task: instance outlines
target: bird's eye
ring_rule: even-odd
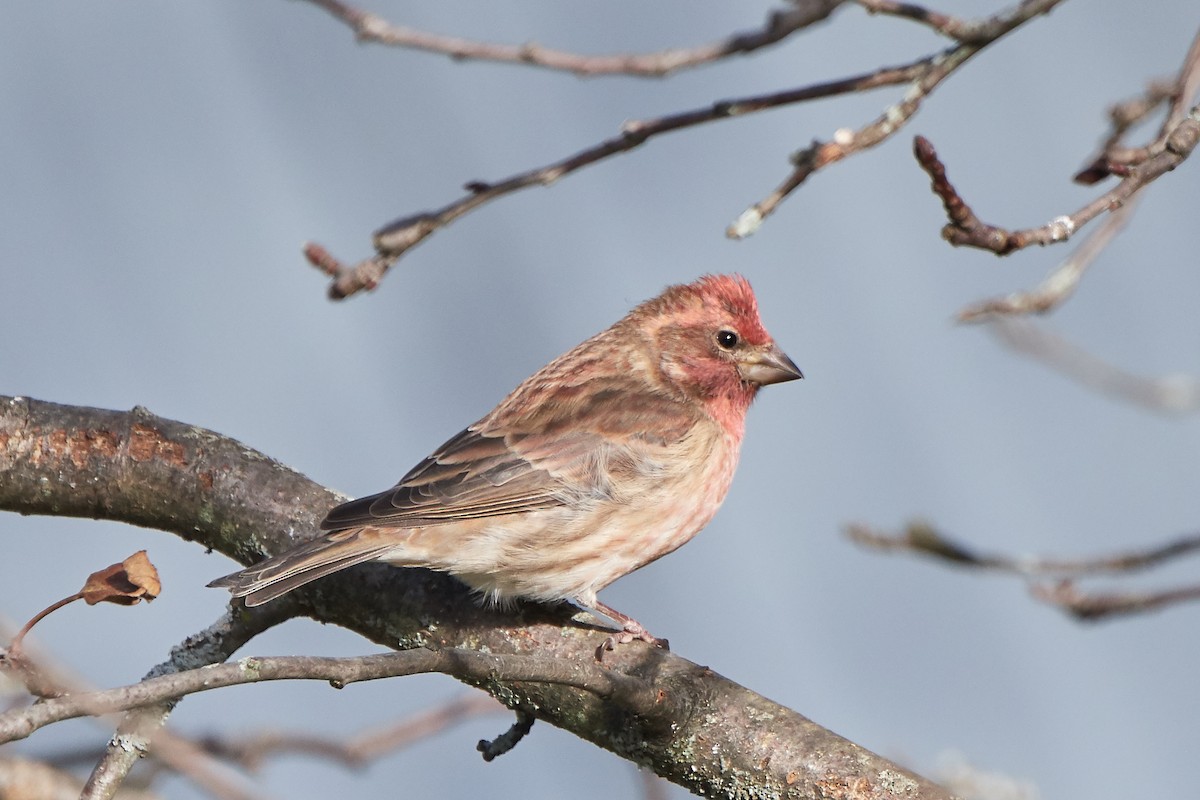
[[[738,335],[734,332],[730,330],[720,330],[716,336],[716,341],[720,347],[727,350],[731,349],[737,345],[739,340]]]

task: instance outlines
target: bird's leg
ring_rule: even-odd
[[[622,630],[611,635],[596,649],[596,660],[601,661],[604,652],[613,650],[617,644],[624,644],[639,639],[644,641],[653,646],[657,646],[669,650],[669,645],[666,639],[654,637],[636,620],[608,606],[597,599],[589,605],[589,609],[599,612],[619,624]]]

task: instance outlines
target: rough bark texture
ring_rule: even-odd
[[[123,412],[60,405],[23,398],[0,397],[0,508],[21,513],[111,519],[174,533],[248,564],[313,535],[325,511],[343,498],[239,442],[204,429],[164,419],[139,408]],[[605,667],[652,682],[658,702],[654,713],[636,713],[619,701],[560,685],[488,679],[476,682],[498,699],[646,767],[696,793],[707,796],[825,798],[948,798],[947,791],[824,729],[800,715],[679,656],[637,642],[606,655]],[[572,620],[568,608],[526,605],[509,614],[476,607],[460,583],[431,571],[369,566],[353,570],[353,577],[332,576],[302,590],[299,605],[313,619],[341,625],[387,647],[457,648],[590,663],[606,633]]]

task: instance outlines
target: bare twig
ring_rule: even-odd
[[[1194,586],[1150,592],[1106,592],[1084,593],[1070,581],[1063,581],[1052,586],[1036,585],[1031,588],[1033,595],[1038,599],[1061,608],[1081,620],[1094,621],[1110,617],[1153,611],[1168,606],[1200,599],[1200,586]]]
[[[309,262],[333,278],[328,294],[334,299],[342,299],[360,291],[373,289],[394,263],[416,245],[464,215],[495,199],[528,187],[548,185],[588,165],[635,148],[658,135],[709,122],[814,99],[899,84],[911,85],[901,101],[887,108],[879,118],[859,130],[841,129],[830,142],[819,142],[791,156],[795,168],[783,184],[763,200],[743,212],[725,231],[732,238],[743,238],[755,232],[784,199],[817,170],[885,141],[900,129],[938,85],[977,52],[1037,15],[1046,13],[1063,0],[1027,0],[1014,9],[974,22],[933,15],[964,38],[955,48],[896,67],[886,67],[856,76],[777,93],[718,102],[711,106],[655,119],[625,123],[620,135],[548,165],[519,173],[497,182],[473,181],[465,185],[470,194],[441,208],[404,217],[381,228],[372,236],[376,254],[354,264],[342,262],[317,243],[305,244],[304,253]]]
[[[960,322],[977,322],[994,320],[997,315],[1045,313],[1054,309],[1072,295],[1086,271],[1098,256],[1125,227],[1133,214],[1138,199],[1135,195],[1130,201],[1116,210],[1094,229],[1079,247],[1051,273],[1039,286],[1032,290],[1013,293],[972,304],[961,310],[957,316]]]
[[[961,42],[972,40],[972,27],[970,22],[911,3],[888,0],[854,0],[870,14],[879,14],[898,17],[914,21],[927,26],[936,32],[947,37]]]
[[[1183,122],[1188,108],[1200,90],[1200,32],[1191,45],[1178,74],[1173,81],[1153,81],[1141,97],[1114,106],[1109,113],[1113,128],[1097,157],[1073,178],[1081,184],[1092,184],[1110,175],[1126,175],[1131,166],[1141,163],[1160,151],[1173,130]],[[1127,132],[1163,104],[1170,103],[1155,141],[1143,147],[1127,147],[1122,144]]]
[[[269,800],[267,795],[244,775],[221,761],[187,738],[164,728],[154,735],[152,756],[158,763],[185,778],[216,800]],[[121,794],[117,794],[114,800],[119,800]]]
[[[1154,610],[1170,605],[1200,599],[1200,586],[1150,592],[1084,593],[1076,588],[1074,579],[1104,573],[1126,573],[1155,567],[1200,550],[1200,534],[1191,534],[1157,546],[1110,555],[1078,559],[1062,559],[1023,557],[978,552],[963,544],[947,537],[925,522],[912,522],[899,535],[887,534],[861,524],[848,525],[845,532],[850,539],[865,546],[888,551],[906,551],[929,556],[963,567],[995,570],[1033,579],[1054,578],[1055,584],[1032,583],[1029,590],[1038,599],[1061,608],[1080,619],[1090,620]]]
[[[1016,293],[970,306],[958,315],[961,321],[972,321],[998,314],[1044,312],[1054,308],[1073,292],[1088,265],[1126,223],[1137,192],[1187,159],[1200,139],[1200,105],[1185,111],[1200,87],[1200,33],[1191,46],[1175,82],[1152,84],[1141,98],[1115,106],[1109,113],[1114,127],[1098,156],[1074,177],[1077,183],[1093,184],[1112,174],[1123,177],[1118,185],[1072,214],[1060,216],[1041,227],[1012,231],[982,222],[950,182],[932,144],[922,136],[914,137],[914,153],[919,164],[930,176],[934,193],[941,198],[949,221],[941,233],[950,244],[989,250],[1002,256],[1034,244],[1042,246],[1065,241],[1076,231],[1104,212],[1112,212],[1106,223],[1034,291]],[[1120,145],[1127,131],[1167,100],[1171,104],[1156,140],[1142,148],[1125,148]]]
[[[83,781],[71,774],[41,761],[18,757],[11,754],[7,756],[0,756],[0,798],[7,800],[75,800],[79,795]],[[161,795],[145,790],[126,788],[118,795],[116,800],[159,800]]]
[[[535,722],[535,716],[517,708],[516,713],[516,720],[509,729],[493,740],[480,740],[476,748],[486,762],[491,762],[497,757],[511,751],[531,730]]]
[[[496,713],[508,710],[488,695],[472,691],[437,707],[375,730],[370,730],[348,738],[334,738],[312,734],[267,731],[245,737],[207,736],[198,742],[205,751],[256,771],[269,756],[282,753],[300,753],[336,761],[350,767],[361,767],[385,755],[391,754],[473,716]]]
[[[395,220],[374,234],[375,255],[352,265],[344,264],[317,243],[306,243],[303,253],[311,264],[333,278],[329,291],[331,299],[342,299],[360,291],[374,289],[388,269],[406,252],[435,232],[486,203],[525,188],[550,185],[566,175],[616,154],[634,149],[653,137],[700,124],[770,109],[789,104],[910,82],[925,71],[929,58],[911,64],[885,68],[847,78],[786,91],[717,102],[710,106],[650,120],[636,120],[623,123],[621,134],[559,161],[512,176],[497,183],[473,181],[466,186],[470,194],[440,209]]]
[[[181,675],[193,674],[196,668],[223,661],[256,635],[295,615],[294,601],[285,601],[277,608],[271,608],[272,604],[235,613],[228,611],[212,625],[173,648],[168,660],[152,669],[144,680],[166,683]],[[165,695],[143,702],[115,706],[110,709],[84,713],[88,715],[133,709],[124,717],[101,758],[93,769],[81,795],[81,800],[105,800],[113,797],[135,763],[149,751],[153,738],[163,726],[181,695]],[[104,696],[104,691],[72,694],[59,699],[68,703],[84,698]]]
[[[190,780],[206,793],[222,800],[263,800],[262,792],[247,787],[211,756],[184,739],[164,729],[153,731],[154,756],[161,766],[168,768]],[[41,697],[57,697],[94,691],[86,680],[40,652],[35,656],[21,656],[19,666],[23,670],[36,673],[37,681],[31,685],[26,681],[27,689]],[[107,757],[107,752],[90,747],[76,752],[58,753],[41,761],[51,766],[62,766],[82,760],[93,762]],[[115,790],[118,799],[127,795],[124,786],[118,787],[114,770],[107,768],[106,773],[110,778],[105,791]],[[94,598],[107,595],[103,589],[97,593],[93,578],[113,573],[112,568],[92,575],[85,590]],[[78,798],[85,787],[81,780],[70,796]],[[145,571],[132,575],[146,588]],[[129,588],[122,580],[114,584],[118,590],[124,591]],[[0,619],[0,635],[7,633],[8,625]],[[106,725],[105,716],[95,718],[97,724]],[[208,631],[223,630],[219,622]],[[211,641],[202,636],[189,641]],[[147,750],[141,749],[138,755],[147,755]]]
[[[1042,246],[1066,241],[1073,233],[1103,213],[1117,210],[1143,188],[1184,161],[1191,154],[1200,138],[1200,106],[1196,106],[1163,138],[1161,147],[1152,147],[1154,153],[1128,171],[1118,185],[1072,214],[1060,216],[1040,227],[1012,231],[982,222],[962,198],[946,176],[945,169],[931,143],[922,136],[914,137],[914,153],[918,162],[930,176],[934,193],[942,199],[949,221],[942,231],[942,236],[953,245],[990,250],[1001,257],[1034,244]]]
[[[792,155],[793,171],[780,185],[765,198],[746,209],[725,231],[729,238],[740,239],[755,233],[768,216],[774,213],[782,202],[816,171],[881,143],[895,134],[914,116],[921,104],[941,83],[978,52],[1034,17],[1048,12],[1063,0],[1026,0],[1016,7],[981,21],[966,22],[954,19],[952,27],[973,30],[973,35],[955,47],[923,61],[908,90],[900,101],[888,107],[877,119],[857,130],[846,128],[838,130],[830,142],[814,141],[810,146]]]
[[[1127,164],[1143,160],[1148,153],[1148,147],[1135,150],[1121,146],[1125,135],[1163,105],[1179,98],[1176,81],[1152,81],[1141,95],[1132,99],[1116,104],[1110,108],[1108,114],[1112,129],[1096,155],[1089,159],[1088,164],[1073,177],[1074,182],[1083,185],[1093,185],[1114,174],[1114,165]]]
[[[528,65],[573,73],[583,77],[614,74],[644,77],[663,77],[680,70],[710,63],[734,55],[747,53],[780,42],[795,32],[827,18],[845,0],[804,0],[772,12],[763,28],[734,35],[716,42],[691,48],[676,48],[645,54],[585,55],[547,48],[532,42],[519,45],[506,45],[439,35],[393,24],[373,13],[364,11],[336,0],[309,0],[350,27],[360,42],[374,43],[446,55],[457,60],[477,60]]]
[[[1059,336],[1027,320],[1011,318],[995,318],[988,329],[1007,346],[1022,354],[1038,360],[1086,386],[1160,413],[1193,413],[1200,409],[1200,379],[1184,374],[1149,377],[1134,374],[1105,362]]]
[[[352,658],[294,657],[258,657],[150,677],[137,684],[96,692],[74,694],[46,700],[35,706],[0,715],[0,743],[23,738],[40,728],[64,720],[175,702],[186,695],[229,686],[277,680],[324,680],[339,688],[355,682],[434,672],[439,672],[472,681],[518,681],[544,683],[574,687],[615,702],[643,716],[654,716],[664,711],[663,699],[645,681],[603,668],[595,663],[568,663],[557,659],[528,656],[497,655],[459,650],[418,649]]]
[[[1200,550],[1200,534],[1186,535],[1161,545],[1122,553],[1079,559],[1061,559],[1026,557],[981,553],[944,535],[927,522],[913,521],[900,534],[888,534],[858,523],[847,526],[846,535],[853,541],[862,545],[886,551],[907,551],[934,557],[961,566],[1002,571],[1028,577],[1079,577],[1105,573],[1121,573],[1151,568]]]

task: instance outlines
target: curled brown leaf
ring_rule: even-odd
[[[119,563],[111,565],[90,575],[79,595],[91,606],[102,601],[123,605],[134,605],[144,599],[150,601],[156,598],[161,592],[161,585],[157,571],[146,555],[146,551],[142,550],[135,553]]]

